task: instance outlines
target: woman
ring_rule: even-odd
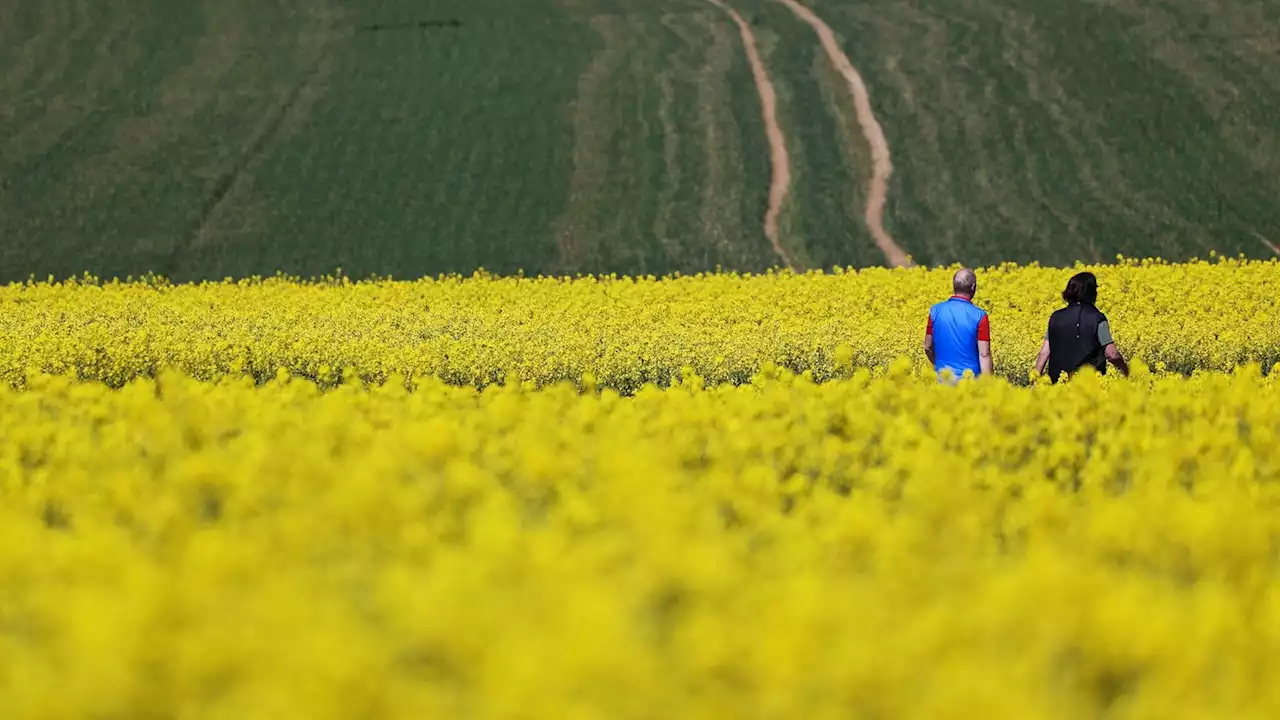
[[[1063,372],[1070,375],[1082,367],[1091,366],[1104,375],[1108,361],[1124,375],[1130,374],[1123,356],[1115,346],[1106,316],[1095,307],[1098,286],[1096,276],[1089,272],[1081,272],[1070,278],[1062,295],[1067,306],[1054,312],[1050,318],[1042,347],[1035,363],[1036,374],[1044,373],[1047,364],[1049,377],[1056,384]]]

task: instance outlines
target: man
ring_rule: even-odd
[[[965,268],[956,272],[953,278],[953,294],[951,298],[935,305],[930,309],[924,345],[926,355],[941,379],[948,370],[955,379],[961,378],[966,370],[977,376],[992,373],[989,320],[987,313],[971,303],[977,291],[977,279],[973,270]]]
[[[1072,374],[1083,366],[1091,366],[1101,374],[1105,374],[1108,361],[1127,377],[1129,373],[1127,363],[1115,345],[1106,316],[1096,308],[1098,283],[1095,274],[1088,272],[1081,272],[1070,278],[1061,296],[1068,306],[1055,311],[1051,316],[1040,352],[1035,362],[1035,374],[1042,374],[1047,366],[1051,381],[1057,383],[1062,373]]]

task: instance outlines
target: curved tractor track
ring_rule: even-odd
[[[1278,257],[1280,257],[1280,246],[1267,239],[1267,238],[1256,232],[1253,234]]]
[[[790,162],[783,132],[777,118],[777,94],[759,52],[754,34],[749,23],[735,10],[722,0],[706,0],[730,16],[737,24],[761,102],[763,117],[771,153],[772,176],[770,185],[769,202],[764,221],[764,232],[775,252],[791,270],[798,271],[799,267],[782,244],[779,235],[779,215],[790,190],[791,179]]]
[[[891,266],[898,267],[911,267],[913,263],[884,227],[883,222],[889,179],[893,170],[890,151],[886,137],[871,105],[869,93],[861,76],[842,49],[831,27],[810,9],[796,0],[776,0],[813,28],[824,50],[837,70],[845,78],[854,103],[857,119],[871,151],[872,159],[872,173],[865,212],[865,222],[875,241]]]

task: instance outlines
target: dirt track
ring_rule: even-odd
[[[891,155],[886,138],[871,106],[869,94],[861,76],[841,48],[832,29],[817,15],[796,0],[777,0],[815,30],[822,46],[836,68],[847,81],[854,102],[857,119],[872,152],[873,169],[865,213],[866,223],[876,243],[893,267],[908,267],[914,265],[883,226],[884,207],[887,197],[887,184],[892,171]]]
[[[1280,257],[1280,247],[1260,234],[1255,232],[1255,236],[1265,245],[1278,257]]]
[[[778,122],[776,109],[777,101],[776,91],[759,54],[754,34],[745,19],[722,0],[706,0],[728,14],[738,26],[744,47],[761,101],[763,118],[770,147],[772,173],[768,207],[764,221],[764,231],[775,252],[791,270],[799,271],[797,265],[782,245],[779,238],[778,220],[782,206],[789,192],[791,182],[790,161],[785,142],[785,137]]]

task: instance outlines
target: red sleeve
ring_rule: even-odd
[[[979,323],[977,333],[977,340],[980,342],[990,342],[989,315],[984,314]]]
[[[929,315],[927,321],[926,335],[933,335],[933,322],[932,317],[933,316]]]

